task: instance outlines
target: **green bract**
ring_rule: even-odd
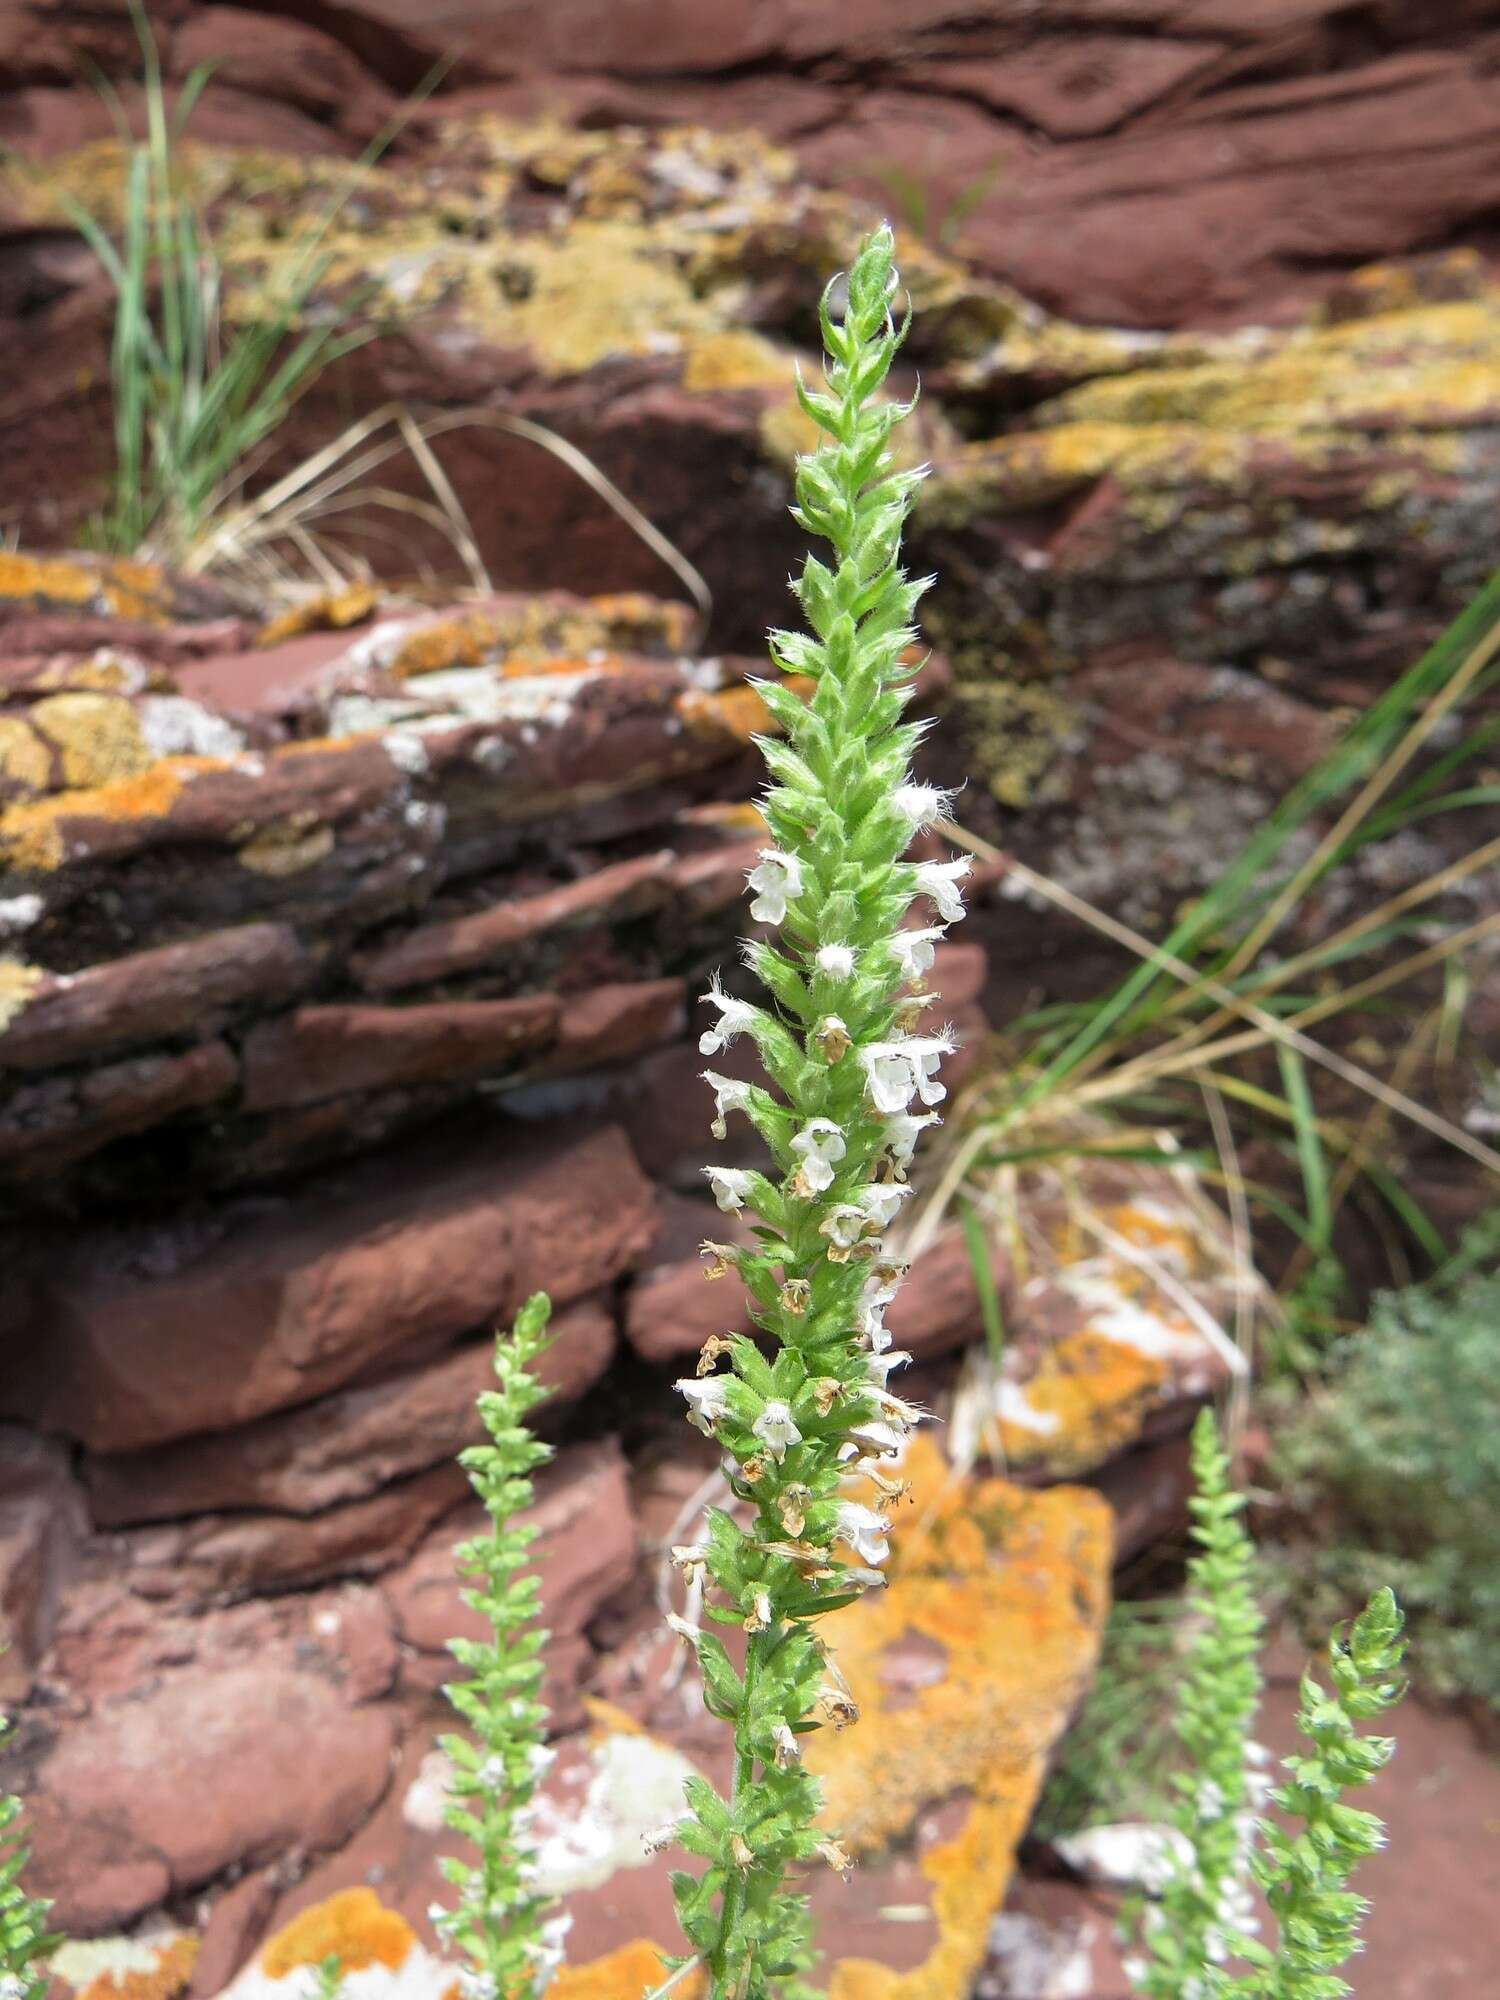
[[[525,1567],[535,1530],[514,1518],[533,1501],[532,1473],[553,1455],[527,1428],[526,1418],[547,1393],[529,1370],[546,1346],[550,1302],[539,1292],[520,1311],[511,1334],[495,1342],[496,1390],[481,1394],[477,1403],[491,1442],[466,1449],[460,1458],[491,1519],[491,1530],[457,1549],[458,1566],[474,1581],[463,1600],[489,1624],[488,1640],[453,1639],[449,1648],[472,1677],[445,1690],[471,1734],[442,1739],[454,1769],[448,1823],[473,1843],[478,1860],[444,1859],[444,1873],[458,1891],[455,1909],[431,1912],[438,1929],[470,1962],[458,1975],[463,2000],[519,2000],[544,1990],[562,1957],[561,1941],[569,1919],[551,1915],[552,1899],[535,1891],[533,1858],[528,1833],[532,1799],[553,1755],[543,1744],[547,1712],[539,1699],[547,1632],[538,1625],[539,1585]]]
[[[888,1527],[883,1511],[846,1496],[846,1481],[865,1473],[885,1500],[899,1490],[878,1465],[901,1448],[918,1413],[885,1386],[906,1355],[893,1354],[882,1317],[901,1275],[881,1244],[909,1192],[904,1173],[944,1091],[934,1073],[952,1038],[919,1029],[928,997],[918,991],[942,927],[906,928],[907,913],[924,897],[946,923],[963,915],[957,885],[969,862],[906,862],[913,835],[944,815],[945,796],[911,780],[910,762],[921,728],[901,721],[912,691],[913,611],[924,588],[898,567],[902,528],[921,473],[894,469],[887,441],[910,405],[875,401],[905,334],[890,315],[896,282],[891,231],[882,226],[821,300],[827,383],[798,393],[826,440],[797,466],[795,519],[832,546],[828,562],[809,555],[795,588],[812,631],[770,635],[776,664],[813,682],[809,698],[778,682],[760,688],[782,736],[760,742],[772,783],[762,805],[772,838],[750,875],[752,917],[776,934],[745,953],[771,1000],[759,1006],[712,985],[708,997],[718,1016],[699,1044],[712,1057],[742,1035],[754,1042],[771,1089],[708,1072],[722,1136],[728,1114],[746,1116],[766,1143],[775,1172],[707,1168],[719,1208],[758,1216],[757,1247],[706,1246],[743,1277],[770,1352],[745,1337],[712,1340],[683,1391],[693,1423],[724,1446],[726,1477],[750,1524],[713,1511],[704,1542],[676,1554],[706,1584],[705,1617],[748,1635],[742,1671],[715,1634],[675,1621],[697,1652],[708,1708],[734,1728],[735,1776],[728,1800],[696,1783],[677,1839],[705,1868],[673,1878],[682,1928],[709,1969],[714,2000],[751,2000],[791,1990],[808,1963],[805,1900],[788,1882],[815,1858],[845,1869],[848,1857],[814,1826],[820,1789],[801,1764],[800,1738],[825,1722],[850,1720],[853,1707],[827,1662],[812,1622],[879,1583]]]

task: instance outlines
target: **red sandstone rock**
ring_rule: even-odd
[[[244,1049],[244,1106],[255,1113],[356,1093],[431,1082],[480,1078],[512,1065],[520,1055],[549,1043],[559,1015],[558,1001],[547,994],[516,999],[481,1002],[451,1001],[401,1007],[354,1005],[304,1007],[286,1019],[261,1024],[251,1032]]]
[[[0,1064],[30,1071],[76,1061],[130,1045],[213,1028],[223,1010],[247,1000],[269,1005],[288,998],[311,975],[308,959],[290,928],[283,924],[254,923],[89,966],[63,978],[48,977],[5,1027]]]
[[[57,1897],[54,1920],[74,1935],[111,1927],[230,1868],[336,1844],[350,1833],[385,1790],[396,1734],[389,1706],[351,1703],[339,1686],[337,1635],[321,1635],[301,1610],[276,1615],[253,1605],[191,1621],[154,1675],[113,1695],[99,1695],[89,1712],[58,1731],[40,1721],[25,1723],[7,1760],[6,1785],[26,1792],[33,1855],[27,1878],[35,1893]]]
[[[370,1495],[388,1483],[448,1459],[484,1435],[475,1405],[476,1396],[493,1385],[493,1342],[485,1337],[418,1369],[335,1393],[290,1412],[144,1452],[92,1458],[84,1463],[90,1511],[96,1524],[106,1528],[246,1507],[309,1515]],[[544,1430],[604,1372],[615,1346],[615,1326],[607,1306],[592,1298],[563,1309],[552,1321],[552,1338],[536,1369],[553,1394],[537,1415]]]
[[[382,1574],[414,1549],[430,1529],[461,1504],[469,1490],[467,1478],[457,1463],[446,1463],[383,1486],[371,1495],[309,1516],[268,1513],[201,1515],[185,1522],[133,1530],[118,1537],[114,1552],[128,1564],[126,1575],[131,1588],[144,1597],[219,1603],[247,1596]]]
[[[203,1110],[226,1099],[238,1081],[239,1067],[226,1043],[211,1039],[180,1055],[145,1054],[88,1071],[29,1081],[9,1096],[0,1112],[0,1180],[42,1180],[100,1150],[116,1139],[157,1126],[182,1113]]]
[[[46,1647],[62,1589],[76,1565],[87,1523],[65,1453],[33,1433],[0,1426],[0,1697],[10,1702],[28,1694],[34,1670]]]
[[[676,1039],[684,1024],[684,982],[678,978],[651,982],[605,984],[564,1000],[557,1044],[542,1067],[569,1074],[631,1056]]]
[[[50,1272],[43,1323],[0,1393],[11,1412],[77,1437],[96,1451],[123,1451],[243,1422],[313,1398],[395,1359],[443,1345],[461,1333],[506,1322],[531,1290],[547,1287],[561,1306],[615,1277],[644,1249],[652,1226],[652,1196],[619,1132],[608,1130],[544,1141],[493,1120],[458,1149],[436,1142],[404,1150],[397,1167],[377,1156],[294,1201],[264,1198],[230,1205],[178,1229],[142,1229],[77,1249],[70,1265]]]

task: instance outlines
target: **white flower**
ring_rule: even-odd
[[[918,1073],[909,1053],[907,1044],[902,1042],[871,1043],[860,1051],[860,1062],[865,1071],[868,1093],[876,1110],[887,1116],[905,1111],[917,1089]]]
[[[570,1915],[565,1913],[549,1920],[541,1926],[539,1937],[525,1945],[526,1953],[536,1967],[538,1980],[546,1980],[563,1963],[565,1955],[563,1942],[574,1921]]]
[[[754,920],[779,925],[785,918],[788,902],[797,898],[802,892],[802,873],[799,859],[776,849],[761,849],[759,865],[747,875],[748,886],[757,893],[748,913]]]
[[[816,954],[817,966],[825,975],[840,979],[846,979],[852,975],[856,956],[851,946],[840,944],[823,946]]]
[[[917,886],[915,891],[932,899],[945,923],[959,922],[966,913],[956,884],[970,873],[972,862],[967,856],[948,862],[927,862],[919,864],[916,869]]]
[[[459,1967],[457,1974],[457,1980],[462,2000],[497,2000],[496,1982],[488,1972],[470,1967]]]
[[[858,1320],[858,1333],[865,1339],[874,1355],[882,1354],[889,1346],[892,1336],[883,1319],[884,1307],[879,1304],[866,1304],[861,1307]]]
[[[878,1183],[867,1185],[859,1190],[856,1200],[876,1229],[885,1229],[895,1218],[902,1202],[912,1191],[908,1185],[893,1183]]]
[[[726,1136],[725,1116],[729,1111],[748,1111],[752,1086],[710,1070],[700,1073],[715,1093],[716,1114],[712,1129],[715,1136],[722,1139]]]
[[[893,1115],[887,1122],[885,1132],[885,1144],[896,1167],[902,1171],[911,1164],[921,1131],[942,1122],[937,1113],[930,1112],[919,1115],[902,1112]]]
[[[915,783],[908,783],[896,788],[891,801],[909,822],[914,832],[929,826],[947,815],[951,806],[953,793],[938,788]]]
[[[800,1760],[800,1749],[795,1734],[786,1722],[776,1722],[771,1731],[775,1761],[780,1768],[786,1769]]]
[[[867,1365],[869,1376],[880,1388],[884,1388],[888,1374],[909,1364],[913,1357],[909,1352],[896,1350],[887,1351],[890,1335],[882,1326],[883,1341],[881,1347],[872,1349]]]
[[[941,940],[946,933],[941,926],[899,931],[888,941],[891,953],[899,965],[903,979],[908,983],[917,983],[932,967],[935,960],[935,942]]]
[[[780,1462],[787,1448],[802,1441],[802,1435],[793,1418],[789,1406],[784,1402],[772,1399],[766,1402],[759,1416],[751,1426],[752,1434],[763,1442],[772,1458]]]
[[[688,1419],[703,1435],[713,1437],[714,1425],[727,1411],[726,1377],[709,1377],[704,1379],[684,1378],[677,1381],[674,1385],[689,1403]]]
[[[842,1501],[838,1503],[835,1535],[849,1545],[862,1562],[877,1567],[885,1561],[889,1552],[886,1539],[889,1529],[886,1518],[874,1510],[854,1502]]]
[[[866,1280],[862,1296],[866,1305],[883,1308],[893,1302],[897,1295],[904,1268],[892,1265],[885,1265],[874,1270]]]
[[[482,1762],[474,1774],[479,1785],[487,1791],[497,1791],[506,1784],[506,1769],[504,1759],[497,1755],[491,1755]]]
[[[824,1191],[831,1185],[837,1163],[843,1159],[847,1149],[844,1134],[835,1122],[826,1118],[813,1118],[790,1142],[791,1150],[800,1157],[803,1163],[800,1171],[801,1179],[813,1193]]]
[[[864,1208],[848,1203],[839,1203],[829,1210],[819,1225],[819,1231],[827,1237],[834,1248],[848,1252],[862,1239],[867,1227],[869,1219]]]
[[[704,1000],[720,1009],[720,1021],[700,1036],[699,1049],[702,1054],[711,1055],[728,1047],[740,1033],[750,1031],[757,1017],[757,1009],[752,1005],[723,993],[716,974],[711,980],[709,991]]]
[[[955,1045],[951,1033],[945,1031],[942,1035],[913,1039],[906,1045],[917,1067],[917,1093],[924,1104],[931,1105],[941,1102],[947,1095],[946,1089],[937,1079],[937,1072],[941,1059],[946,1055],[953,1053]]]
[[[710,1166],[701,1170],[710,1180],[716,1203],[721,1212],[737,1212],[742,1209],[753,1179],[749,1171]]]
[[[557,1752],[543,1744],[530,1745],[526,1752],[531,1774],[535,1779],[544,1776],[557,1761]]]
[[[851,1435],[879,1455],[894,1455],[903,1450],[909,1435],[909,1427],[894,1425],[882,1419],[874,1419],[854,1429]]]

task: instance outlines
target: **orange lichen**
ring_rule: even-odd
[[[121,617],[164,623],[168,615],[163,574],[153,565],[122,560],[84,561],[55,557],[39,557],[6,551],[0,552],[0,599],[91,610]]]
[[[1062,1337],[1046,1350],[1035,1372],[1024,1383],[1025,1403],[1047,1429],[1001,1419],[990,1426],[986,1442],[997,1441],[1006,1464],[1017,1469],[1041,1464],[1053,1475],[1075,1475],[1093,1469],[1138,1437],[1145,1415],[1159,1403],[1169,1372],[1160,1358],[1086,1327]]]
[[[556,1973],[549,1988],[549,2000],[640,2000],[640,1996],[651,1991],[669,1975],[665,1958],[654,1944],[639,1938],[595,1960],[577,1965],[565,1965]],[[686,1976],[673,1990],[687,2000],[699,2000],[707,1983],[701,1970]]]
[[[148,1969],[103,1973],[88,1984],[76,2000],[175,2000],[189,1986],[200,1948],[199,1937],[184,1933],[159,1947],[155,1966]]]
[[[721,740],[726,734],[739,742],[748,744],[757,734],[779,734],[779,726],[771,716],[762,698],[753,687],[743,684],[715,692],[689,688],[676,698],[674,705],[677,713],[694,735],[711,740]],[[813,682],[806,677],[794,676],[785,678],[784,684],[805,698],[811,693]]]
[[[332,1955],[346,1974],[375,1963],[394,1969],[402,1964],[417,1941],[413,1929],[399,1914],[384,1907],[370,1888],[358,1887],[342,1891],[300,1913],[270,1939],[260,1955],[261,1970],[274,1980],[301,1966],[315,1966]]]
[[[255,642],[258,647],[268,648],[303,634],[317,631],[346,629],[369,618],[380,600],[377,587],[360,584],[335,592],[325,592],[304,600],[268,622],[259,632]]]
[[[1113,1533],[1108,1505],[1093,1492],[1064,1486],[1034,1493],[998,1480],[963,1479],[950,1471],[935,1445],[921,1438],[909,1449],[903,1470],[913,1484],[914,1506],[897,1517],[893,1573],[887,1590],[836,1616],[830,1627],[834,1654],[862,1711],[858,1728],[807,1738],[806,1762],[824,1783],[826,1820],[854,1854],[874,1854],[908,1837],[923,1812],[940,1801],[967,1796],[968,1808],[960,1828],[923,1854],[919,1865],[930,1883],[938,1941],[921,1965],[901,1975],[865,1960],[844,1960],[832,1973],[830,2000],[945,2000],[966,1990],[983,1959],[990,1921],[1001,1904],[1047,1758],[1092,1673],[1108,1599]],[[915,1638],[942,1660],[941,1674],[915,1687],[884,1672],[891,1650]]]
[[[109,784],[13,806],[0,814],[0,863],[16,870],[50,871],[62,865],[67,855],[64,824],[90,819],[125,821],[165,817],[181,793],[187,780],[201,772],[224,768],[217,760],[186,756],[160,760],[138,775]]]

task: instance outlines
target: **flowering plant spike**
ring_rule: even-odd
[[[1257,1662],[1264,1631],[1257,1598],[1254,1548],[1241,1520],[1245,1500],[1231,1485],[1230,1468],[1211,1410],[1204,1408],[1196,1422],[1190,1447],[1195,1490],[1190,1504],[1197,1550],[1189,1566],[1190,1606],[1200,1620],[1184,1665],[1176,1703],[1175,1727],[1185,1755],[1170,1824],[1181,1837],[1180,1857],[1166,1861],[1160,1899],[1140,1912],[1145,1958],[1129,1965],[1137,1991],[1153,2000],[1207,2000],[1209,1971],[1241,1953],[1256,1927],[1251,1891],[1251,1852],[1257,1836],[1257,1816],[1269,1793],[1268,1754],[1251,1736],[1263,1685]]]
[[[463,1600],[489,1624],[491,1636],[483,1640],[454,1638],[449,1648],[472,1677],[445,1690],[472,1733],[441,1740],[453,1768],[448,1823],[472,1842],[477,1861],[446,1857],[441,1866],[459,1895],[452,1911],[436,1905],[430,1914],[445,1942],[459,1946],[469,1962],[458,1976],[463,2000],[522,2000],[545,1989],[562,1958],[562,1941],[569,1919],[552,1914],[552,1900],[534,1888],[534,1859],[528,1835],[534,1794],[554,1755],[543,1742],[547,1713],[539,1698],[547,1632],[538,1625],[539,1583],[525,1568],[535,1530],[514,1518],[533,1501],[532,1474],[553,1452],[530,1433],[526,1419],[548,1393],[530,1370],[548,1343],[549,1299],[538,1292],[522,1307],[510,1336],[495,1341],[496,1389],[479,1395],[477,1407],[490,1439],[459,1454],[490,1519],[490,1531],[459,1546],[455,1559],[473,1583],[463,1591]]]
[[[675,1551],[677,1562],[705,1585],[704,1618],[747,1634],[743,1671],[714,1632],[675,1621],[697,1654],[708,1708],[734,1730],[734,1781],[728,1799],[696,1780],[675,1839],[706,1866],[673,1877],[680,1921],[718,2000],[753,2000],[792,1990],[808,1963],[806,1900],[792,1885],[803,1864],[850,1865],[841,1847],[815,1827],[820,1788],[801,1763],[801,1738],[821,1725],[852,1720],[853,1706],[815,1630],[817,1619],[881,1583],[890,1505],[902,1490],[880,1462],[898,1454],[918,1413],[886,1385],[907,1356],[893,1352],[883,1316],[902,1274],[881,1243],[909,1193],[905,1171],[945,1092],[935,1073],[952,1037],[921,1028],[930,997],[918,991],[944,924],[963,916],[958,886],[970,863],[904,860],[913,836],[945,813],[945,796],[911,780],[910,760],[922,728],[902,720],[912,690],[913,611],[925,587],[899,568],[901,533],[921,471],[896,469],[888,440],[911,406],[877,398],[906,331],[891,316],[897,281],[890,228],[881,226],[821,299],[826,383],[798,394],[825,441],[797,462],[795,520],[832,546],[829,561],[810,554],[794,587],[811,630],[770,634],[774,663],[811,684],[807,697],[782,683],[757,684],[782,737],[759,742],[772,781],[762,805],[771,838],[750,875],[751,915],[776,933],[744,953],[771,999],[756,1005],[712,984],[707,998],[716,1013],[699,1046],[711,1057],[743,1035],[755,1045],[770,1088],[705,1071],[717,1100],[716,1134],[731,1113],[747,1118],[766,1144],[775,1172],[707,1168],[719,1209],[756,1215],[755,1247],[708,1244],[712,1275],[733,1266],[744,1280],[769,1350],[745,1336],[712,1338],[682,1390],[692,1423],[723,1446],[727,1480],[749,1523],[716,1509],[701,1543]],[[925,901],[943,922],[906,928],[908,913]],[[847,1491],[856,1475],[880,1502],[869,1506]]]

